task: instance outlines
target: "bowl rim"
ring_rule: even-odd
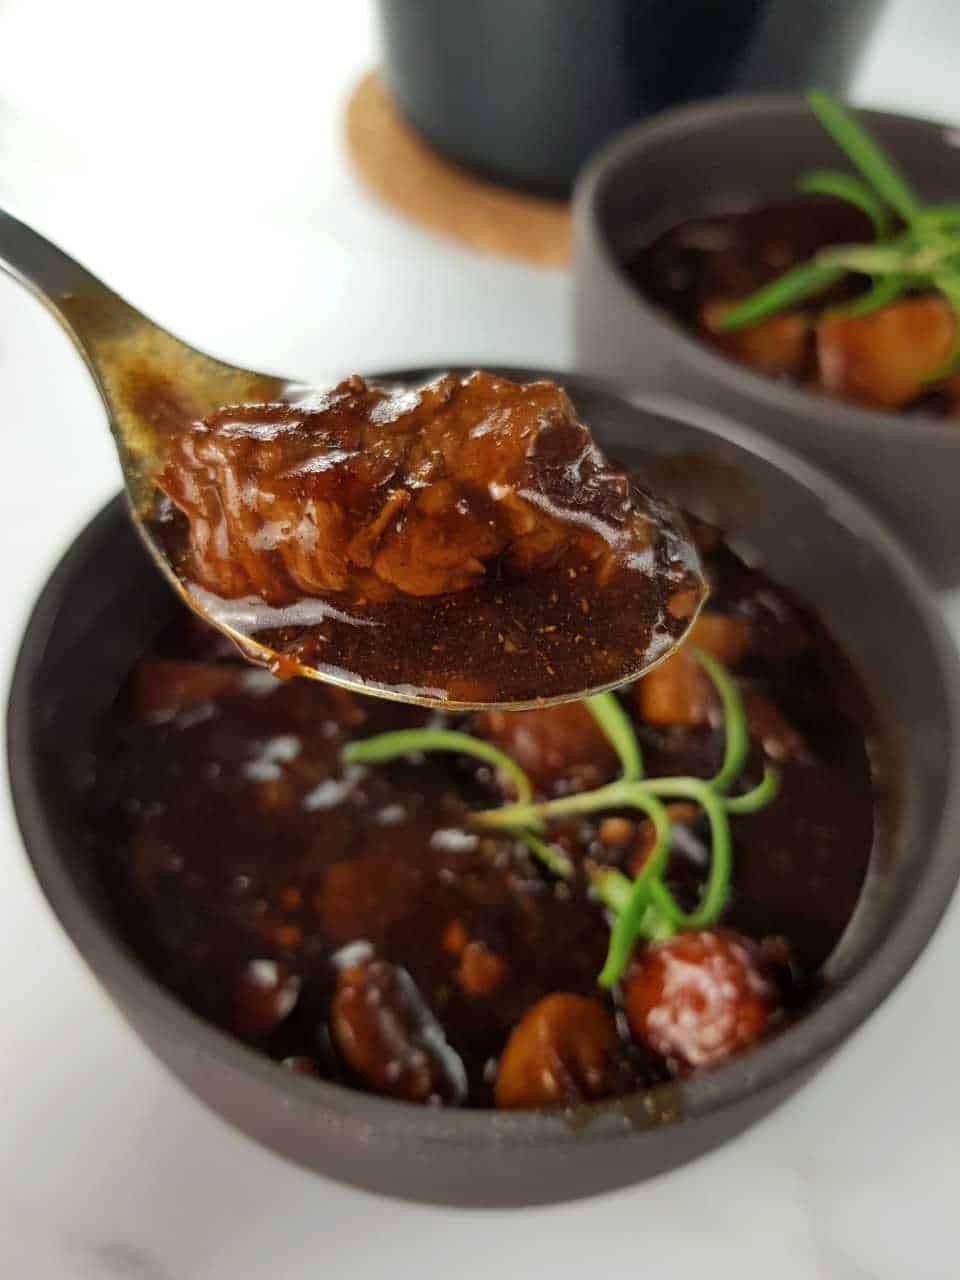
[[[841,988],[771,1040],[717,1068],[637,1094],[592,1105],[575,1112],[470,1110],[422,1107],[291,1072],[202,1019],[165,988],[138,961],[117,932],[101,922],[73,884],[40,797],[31,686],[66,588],[89,569],[91,550],[117,520],[126,518],[123,496],[118,494],[84,525],[50,574],[28,618],[16,659],[7,708],[8,767],[14,809],[28,861],[50,908],[86,963],[126,1017],[126,1005],[144,1010],[144,1021],[188,1042],[193,1056],[221,1075],[237,1077],[309,1124],[311,1120],[375,1131],[379,1140],[508,1149],[532,1145],[593,1144],[626,1139],[648,1130],[701,1118],[771,1089],[821,1060],[866,1019],[902,979],[931,938],[950,901],[960,872],[960,842],[950,835],[960,824],[960,660],[923,570],[875,514],[844,487],[791,450],[713,411],[641,408],[615,387],[593,377],[542,370],[571,389],[598,392],[627,403],[633,412],[678,418],[779,468],[809,491],[855,538],[867,541],[891,566],[922,620],[936,656],[951,731],[948,793],[925,875],[916,883],[891,931]],[[425,378],[454,365],[442,364],[369,376],[398,381]],[[529,376],[530,370],[496,366],[506,376]],[[673,1113],[665,1125],[661,1107]]]
[[[733,128],[746,119],[779,115],[786,123],[811,117],[802,95],[794,93],[757,93],[694,101],[659,113],[621,132],[595,154],[581,172],[574,190],[572,205],[575,237],[589,236],[591,247],[599,254],[619,289],[651,325],[656,326],[677,348],[686,363],[740,396],[759,401],[770,411],[788,407],[798,416],[821,419],[832,415],[851,432],[902,439],[915,437],[918,432],[960,448],[960,431],[956,424],[925,415],[905,417],[891,411],[867,409],[771,378],[716,352],[675,322],[631,281],[611,244],[600,206],[609,186],[626,166],[654,144]],[[859,116],[874,124],[904,123],[948,135],[960,135],[959,126],[923,117],[855,105]]]

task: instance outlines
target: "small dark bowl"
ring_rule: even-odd
[[[683,101],[732,91],[801,89],[811,82],[840,93],[848,83],[884,0],[804,0],[800,20],[796,0],[598,0],[384,0],[379,0],[386,79],[401,111],[441,154],[501,181],[547,194],[567,195],[578,169],[599,146],[641,117]]]
[[[712,349],[682,328],[640,293],[621,265],[655,232],[722,203],[755,203],[794,191],[797,176],[806,169],[845,166],[844,158],[798,96],[762,96],[703,103],[669,112],[619,137],[592,162],[579,181],[575,202],[575,345],[578,365],[654,395],[677,397],[713,407],[811,456],[878,504],[943,585],[960,582],[960,424],[856,408],[757,374]],[[960,198],[960,156],[957,132],[944,125],[868,110],[860,114],[870,131],[887,149],[924,198],[940,200]]]
[[[746,430],[715,420],[682,420],[641,412],[589,380],[557,374],[604,445],[623,457],[641,441],[657,472],[697,495],[699,510],[736,526],[741,539],[760,549],[772,574],[804,595],[818,609],[859,669],[878,708],[889,749],[882,791],[897,802],[876,843],[864,894],[846,934],[825,968],[822,995],[801,1020],[750,1053],[706,1074],[625,1099],[566,1114],[444,1110],[399,1103],[289,1073],[196,1017],[146,973],[125,942],[103,892],[83,833],[84,789],[89,781],[95,728],[133,662],[175,608],[172,594],[148,561],[117,498],[83,530],[47,583],[29,622],[15,671],[8,713],[9,757],[15,807],[31,863],[54,912],[123,1015],[163,1062],[212,1108],[267,1146],[307,1167],[366,1189],[434,1203],[513,1206],[559,1201],[625,1185],[678,1165],[738,1132],[795,1089],[875,1008],[913,964],[944,911],[960,869],[960,683],[957,659],[923,576],[884,528],[847,492],[796,457]],[[388,375],[403,380],[425,377],[425,370]]]

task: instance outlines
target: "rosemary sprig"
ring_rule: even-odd
[[[637,940],[667,937],[678,928],[705,928],[718,919],[729,896],[732,848],[728,816],[755,812],[775,798],[778,782],[776,770],[768,764],[761,782],[750,791],[732,796],[728,793],[742,772],[749,746],[745,714],[736,683],[720,662],[694,645],[689,650],[712,681],[720,701],[724,728],[724,748],[721,766],[714,778],[678,777],[644,778],[640,750],[632,724],[614,693],[604,693],[585,700],[585,704],[613,746],[621,763],[621,778],[595,790],[535,803],[529,780],[513,759],[486,742],[461,732],[442,730],[403,730],[348,744],[342,753],[345,764],[378,763],[417,753],[448,751],[471,755],[497,767],[514,784],[516,802],[471,814],[471,824],[484,829],[507,832],[521,841],[552,874],[569,880],[575,871],[566,853],[538,834],[553,820],[614,810],[637,810],[652,822],[654,845],[633,880],[614,868],[596,868],[591,874],[591,887],[612,915],[609,950],[597,983],[606,988],[620,980]],[[703,810],[710,827],[711,859],[698,905],[690,913],[681,909],[664,881],[671,843],[671,824],[665,801],[680,798],[692,801]]]
[[[944,377],[960,368],[960,204],[922,205],[903,176],[849,110],[824,91],[813,89],[806,94],[809,107],[861,176],[822,169],[802,175],[798,183],[801,190],[832,195],[860,208],[872,222],[876,240],[870,243],[828,247],[731,306],[715,324],[719,332],[733,332],[750,328],[789,307],[818,296],[850,273],[870,278],[866,293],[834,310],[839,314],[862,317],[914,290],[934,290],[944,298],[955,317],[956,338],[949,358],[927,375],[928,382]]]
[[[719,319],[714,322],[714,327],[720,332],[734,332],[750,328],[786,308],[823,292],[843,278],[847,271],[844,267],[834,263],[826,264],[815,258],[809,262],[798,265],[727,309]]]
[[[865,316],[895,300],[906,288],[904,277],[898,273],[893,273],[876,280],[865,293],[846,304],[839,305],[831,309],[832,314],[843,315],[853,318]]]
[[[897,213],[907,225],[912,223],[919,207],[915,196],[907,182],[882,150],[867,133],[848,109],[823,90],[814,88],[808,91],[806,97],[808,105],[822,126],[826,130],[880,199]]]
[[[857,206],[872,223],[877,239],[882,239],[890,233],[893,222],[890,211],[871,187],[854,176],[840,171],[824,170],[815,170],[801,176],[797,184],[798,189],[806,193],[828,195],[844,200]]]

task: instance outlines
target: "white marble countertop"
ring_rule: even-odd
[[[290,1167],[229,1129],[171,1080],[123,1024],[65,940],[28,874],[7,798],[0,808],[0,1146],[0,1275],[21,1280],[236,1280],[434,1275],[489,1276],[656,1274],[662,1280],[701,1276],[803,1280],[945,1280],[958,1274],[951,1228],[960,1192],[956,1082],[960,1066],[960,1024],[954,1014],[960,910],[956,905],[917,967],[877,1015],[801,1094],[738,1141],[680,1172],[595,1201],[521,1213],[440,1212],[367,1197]],[[419,232],[369,202],[346,168],[339,142],[339,113],[347,89],[375,56],[375,36],[366,4],[275,0],[268,6],[175,0],[150,8],[104,0],[67,7],[52,0],[0,0],[0,197],[172,329],[238,362],[322,379],[351,369],[450,361],[570,364],[565,275],[494,262]],[[86,518],[119,486],[109,439],[83,369],[50,317],[11,283],[0,277],[0,396],[5,420],[0,512],[5,600],[0,651],[6,681],[26,614],[54,559]],[[960,120],[960,13],[953,0],[893,0],[862,70],[859,98]],[[222,193],[266,173],[270,190],[239,199]],[[47,492],[40,505],[30,484],[41,467]],[[948,605],[960,636],[960,600]]]

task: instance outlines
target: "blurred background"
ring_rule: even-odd
[[[944,1251],[960,1177],[949,1121],[919,1131],[871,1077],[877,1059],[950,1105],[958,1036],[941,1018],[943,973],[955,966],[944,929],[907,982],[820,1082],[745,1139],[654,1185],[586,1204],[513,1216],[441,1212],[376,1201],[292,1169],[227,1129],[172,1083],[122,1025],[60,935],[28,877],[7,805],[0,842],[0,1276],[186,1280],[199,1277],[434,1274],[581,1274],[585,1252],[595,1248],[606,1272],[656,1257],[659,1276],[775,1274],[783,1280],[955,1275]],[[0,0],[0,202],[67,249],[165,327],[236,363],[322,381],[351,372],[436,363],[571,366],[571,297],[555,206],[535,202],[565,187],[565,165],[596,141],[592,133],[530,174],[511,172],[517,155],[493,157],[486,167],[537,190],[529,207],[561,245],[551,266],[526,253],[492,253],[413,220],[373,194],[347,151],[344,116],[360,81],[381,62],[383,34],[376,6],[367,2],[174,0],[148,7],[111,0]],[[119,487],[116,465],[98,402],[64,336],[31,298],[0,276],[0,376],[7,463],[0,472],[6,613],[1,656],[8,673],[27,612],[53,560],[86,518]],[[853,100],[960,123],[960,6],[953,0],[834,1],[811,5],[795,0],[774,34],[778,49],[799,53],[814,10],[857,33],[859,55],[843,62]],[[371,157],[382,189],[398,190],[388,143]],[[709,44],[690,3],[676,1],[662,10]],[[946,1052],[941,1065],[912,1029],[939,1022]],[[855,1150],[834,1135],[841,1117],[861,1136]],[[561,7],[531,3],[547,26]],[[675,89],[663,82],[649,105],[667,100]],[[42,502],[24,481],[43,475]],[[390,0],[395,14],[421,6]],[[934,1251],[918,1261],[918,1239]]]
[[[355,83],[378,61],[381,35],[374,4],[277,0],[269,6],[171,0],[147,18],[134,6],[98,0],[77,7],[43,0],[0,0],[0,197],[168,327],[243,364],[317,376],[431,360],[516,360],[562,366],[570,357],[566,275],[466,252],[455,243],[417,230],[368,197],[349,165],[343,142],[343,114]],[[960,9],[950,0],[887,0],[851,78],[854,99],[960,121],[960,88],[954,61],[960,42]],[[785,7],[798,41],[810,6],[800,0]],[[829,7],[842,11],[857,0],[838,0]],[[396,11],[421,7],[399,0]]]

